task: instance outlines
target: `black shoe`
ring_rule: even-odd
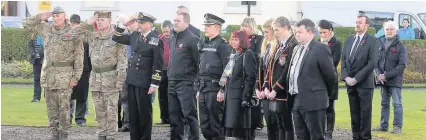
[[[87,126],[86,125],[86,123],[84,122],[77,122],[77,125],[81,127]]]
[[[372,131],[379,131],[386,132],[389,130],[380,126],[375,127],[377,128],[372,129]]]
[[[34,99],[30,102],[39,102],[41,100],[37,99]]]
[[[118,132],[129,132],[131,130],[127,127],[123,127],[119,129]]]
[[[156,123],[156,125],[161,125],[170,124],[170,122],[168,121],[161,120],[163,121]]]

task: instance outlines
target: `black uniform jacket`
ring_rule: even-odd
[[[131,55],[129,61],[127,73],[126,82],[131,85],[144,88],[154,87],[158,88],[161,78],[161,73],[163,69],[163,50],[164,50],[162,42],[158,36],[158,35],[151,31],[145,38],[141,33],[137,31],[130,34],[123,34],[124,31],[125,30],[117,27],[115,33],[112,38],[112,40],[122,44],[129,45],[131,46]]]

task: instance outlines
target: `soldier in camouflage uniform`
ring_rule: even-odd
[[[28,18],[24,20],[24,28],[32,32],[37,32],[43,37],[45,57],[42,67],[40,83],[45,90],[45,95],[47,107],[47,111],[49,123],[49,127],[52,131],[52,139],[57,140],[59,139],[66,140],[68,136],[68,129],[70,128],[69,115],[70,100],[72,89],[80,78],[83,70],[83,43],[80,37],[81,32],[81,28],[71,28],[70,24],[66,21],[66,16],[64,10],[56,6],[52,12],[44,12]],[[54,22],[53,26],[46,23],[45,20],[49,18],[51,15]]]
[[[122,87],[125,79],[127,64],[127,60],[126,51],[123,45],[117,43],[111,40],[115,31],[113,27],[111,27],[111,12],[104,12],[96,11],[93,18],[86,24],[85,23],[81,25],[86,29],[90,28],[93,23],[97,23],[98,30],[94,32],[88,32],[85,36],[89,45],[89,55],[91,59],[92,69],[90,80],[90,88],[92,92],[96,115],[96,120],[98,124],[98,134],[99,140],[113,140],[117,134],[118,128],[117,120],[118,122],[118,105],[119,91]]]

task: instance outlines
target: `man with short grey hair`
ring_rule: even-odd
[[[83,71],[83,58],[84,54],[83,42],[81,36],[86,31],[80,27],[72,28],[68,22],[64,9],[60,7],[56,7],[51,11],[45,12],[26,18],[23,23],[24,28],[30,32],[36,32],[50,42],[44,44],[44,53],[45,57],[43,62],[40,82],[44,90],[46,101],[47,114],[49,123],[49,129],[51,129],[52,134],[50,138],[56,140],[58,139],[63,140],[68,140],[68,131],[70,127],[69,116],[69,107],[72,90],[77,84]],[[50,25],[45,22],[50,16],[54,20],[53,25]]]
[[[381,117],[380,126],[372,130],[379,131],[388,131],[388,125],[390,113],[390,97],[393,100],[394,112],[393,130],[392,133],[396,134],[400,134],[402,131],[403,117],[403,112],[401,91],[403,79],[403,74],[407,64],[407,53],[406,48],[399,39],[397,35],[397,26],[391,21],[385,23],[384,29],[386,34],[379,39],[380,43],[379,54],[379,62],[375,70],[376,78],[376,84],[381,86],[381,98],[382,96],[381,105]]]

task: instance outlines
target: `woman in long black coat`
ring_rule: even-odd
[[[250,44],[249,48],[254,52],[256,60],[256,63],[259,64],[260,58],[261,48],[262,44],[263,36],[258,34],[259,30],[254,18],[250,17],[246,17],[241,24],[241,30],[242,30],[249,34],[248,38],[250,42]],[[259,100],[256,95],[255,97],[254,95],[253,100],[254,104],[251,109],[252,110],[251,114],[252,122],[252,138],[255,139],[255,130],[258,128],[262,129],[264,127],[263,122],[263,111]]]
[[[225,69],[224,75],[227,77],[226,86],[222,86],[219,92],[218,97],[218,101],[222,101],[225,100],[224,106],[223,123],[225,135],[227,137],[234,137],[238,139],[247,140],[252,139],[251,132],[251,111],[250,106],[254,88],[253,87],[255,83],[256,77],[256,70],[257,68],[255,54],[247,47],[249,42],[247,38],[247,34],[243,31],[236,31],[232,33],[230,41],[230,46],[234,49],[233,53],[230,58],[230,61],[227,67],[232,66],[232,70],[230,70],[230,73],[226,74],[229,69]],[[223,89],[226,89],[225,94],[223,94]]]

